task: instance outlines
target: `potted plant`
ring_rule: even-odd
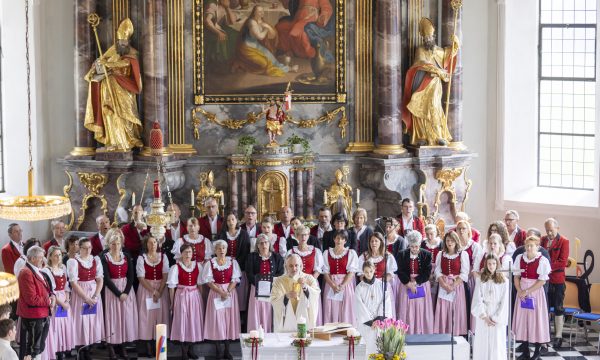
[[[297,134],[292,134],[286,141],[286,145],[290,146],[292,148],[292,152],[295,153],[308,153],[310,149],[310,145],[308,141],[304,138],[302,138],[296,135]]]
[[[238,139],[238,151],[242,154],[246,156],[250,156],[252,154],[254,145],[258,143],[255,137],[248,135],[244,135]]]
[[[389,318],[382,321],[379,320],[373,321],[372,328],[376,329],[378,334],[376,342],[377,346],[377,353],[369,355],[368,360],[402,360],[406,359],[406,353],[404,349],[406,332],[408,329],[408,325],[401,320],[394,320]]]

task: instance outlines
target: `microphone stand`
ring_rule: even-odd
[[[108,336],[97,341],[93,343],[88,344],[81,347],[77,350],[76,357],[77,360],[81,360],[80,353],[82,350],[93,345],[99,344],[100,343],[105,342],[112,337],[113,337],[114,333],[114,332]]]
[[[508,314],[509,312],[508,321],[508,340],[507,344],[508,350],[507,354],[509,359],[515,360],[515,356],[516,356],[512,329],[512,317],[511,312],[512,302],[513,274],[519,274],[523,272],[520,268],[516,269],[517,270],[513,269],[513,263],[511,262],[508,270],[498,270],[498,272],[503,272],[508,273],[509,292],[508,301]]]
[[[387,258],[388,254],[386,240],[385,236],[385,232],[381,226],[380,223],[381,218],[377,219],[376,219],[375,223],[378,230],[381,230],[381,233],[384,234],[384,243],[382,244],[384,248],[384,255],[383,259],[384,263],[384,271],[382,276],[383,298],[383,315],[382,313],[383,318],[386,318],[386,303],[387,281]]]

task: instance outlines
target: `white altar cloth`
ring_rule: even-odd
[[[290,333],[267,333],[262,346],[258,350],[258,360],[297,360],[298,356],[297,349],[291,345],[293,339]],[[327,341],[319,339],[313,339],[311,345],[305,348],[305,355],[307,360],[348,360],[348,345],[343,343],[343,336],[333,336],[331,340]],[[252,360],[251,347],[246,345],[242,339],[247,337],[249,334],[241,334],[241,339],[242,359],[247,360]],[[367,358],[366,349],[366,345],[363,343],[355,346],[355,360],[362,360]]]
[[[407,355],[407,360],[451,360],[451,345],[411,345],[405,347]],[[470,344],[461,336],[455,336],[454,338],[456,342],[454,349],[455,360],[470,360]]]

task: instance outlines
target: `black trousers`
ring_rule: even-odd
[[[560,316],[564,315],[564,309],[563,305],[564,301],[566,286],[564,283],[560,284],[554,284],[550,283],[548,290],[548,306],[554,308],[554,312],[555,316]]]
[[[49,329],[49,318],[29,319],[21,318],[20,346],[19,357],[21,359],[28,355],[32,355],[32,358],[40,354],[44,351]]]

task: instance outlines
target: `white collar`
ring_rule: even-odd
[[[46,267],[52,274],[56,276],[60,276],[64,275],[65,271],[65,269],[64,264],[61,263],[56,271],[53,269],[49,267]]]
[[[450,255],[445,252],[443,252],[443,257],[448,259],[451,260],[456,259],[460,254],[460,252],[455,253],[457,254]]]
[[[183,270],[189,273],[191,273],[196,267],[196,261],[194,261],[192,260],[189,267],[188,267],[181,261],[179,261],[177,262]]]
[[[115,261],[110,253],[110,252],[107,251],[105,255],[106,259],[110,262],[115,265],[122,265],[125,261],[125,257],[122,251],[120,253],[121,260],[119,261]]]
[[[385,256],[377,256],[375,257],[369,257],[368,260],[375,264],[379,263],[379,262],[383,261],[384,257]],[[363,254],[363,258],[365,258],[365,262],[367,259],[365,255],[364,255]]]
[[[420,254],[413,255],[413,254],[409,252],[410,256],[410,259],[417,259],[419,255]]]
[[[12,244],[16,247],[19,252],[22,253],[23,249],[23,245],[12,240],[10,240]]]
[[[224,265],[218,265],[217,258],[215,257],[211,259],[211,262],[214,267],[215,268],[220,271],[226,270],[227,269],[231,267],[232,263],[231,258],[227,256],[226,255]]]
[[[344,248],[344,250],[341,255],[336,255],[334,252],[334,248],[330,248],[329,250],[328,248],[328,255],[332,258],[337,260],[343,258],[349,251],[349,249],[348,248]]]
[[[257,252],[257,253],[259,256],[261,260],[265,261],[270,260],[270,259],[272,255],[272,254],[269,250],[269,256],[265,257],[264,257]]]
[[[229,231],[226,231],[226,235],[228,240],[236,240],[240,233],[241,229],[239,228],[238,227],[236,234],[233,236],[232,237],[229,233]]]
[[[151,262],[151,261],[147,254],[145,253],[142,255],[145,262],[146,263],[149,265],[154,267],[160,263],[162,259],[162,254],[159,252],[157,252],[157,260],[155,263]]]
[[[529,259],[526,252],[522,254],[522,258],[525,262],[529,264],[530,263],[534,262],[534,261],[542,256],[542,255],[539,251],[533,259]]]
[[[307,250],[305,251],[300,251],[298,246],[294,246],[293,248],[293,252],[298,255],[302,257],[305,257],[313,253],[314,246],[310,245],[307,245]]]
[[[81,265],[83,267],[86,269],[90,269],[92,266],[95,259],[95,257],[91,255],[89,255],[87,259],[82,259],[78,253],[77,255],[76,253],[75,258]]]
[[[205,238],[204,237],[203,235],[199,235],[198,239],[191,239],[189,236],[189,234],[187,234],[183,236],[184,241],[190,244],[199,244],[203,242]]]
[[[438,247],[439,247],[440,243],[439,239],[436,244],[432,246],[431,247],[429,243],[426,239],[425,241],[425,246],[429,249],[434,249]]]

